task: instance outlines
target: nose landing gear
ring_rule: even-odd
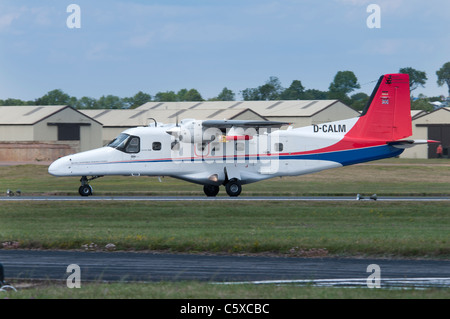
[[[93,194],[93,188],[89,184],[90,181],[98,178],[103,176],[92,176],[91,178],[87,178],[87,176],[82,176],[80,180],[81,184],[81,185],[79,188],[79,194],[84,197],[89,196]]]

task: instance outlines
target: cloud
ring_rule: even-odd
[[[52,16],[54,17],[56,16],[56,12],[51,8],[47,7],[39,7],[35,8],[31,8],[29,11],[30,15],[34,17],[33,21],[34,21],[36,25],[41,26],[47,26],[52,25],[53,21]]]
[[[155,37],[155,33],[154,31],[150,31],[139,35],[134,35],[129,39],[128,43],[133,47],[140,48],[148,46],[154,38]]]
[[[106,57],[106,53],[108,50],[108,44],[104,43],[96,43],[87,50],[86,54],[86,58],[89,60],[101,60],[105,58]]]
[[[21,16],[21,12],[17,11],[15,12],[9,12],[5,14],[0,15],[0,31],[6,30],[7,29],[13,24],[14,20],[16,20]]]
[[[58,11],[55,7],[47,6],[41,6],[37,7],[31,6],[13,6],[15,5],[4,6],[0,5],[0,32],[10,31],[14,34],[20,34],[36,28],[48,27],[61,24],[59,20],[64,17],[65,11],[61,10]]]

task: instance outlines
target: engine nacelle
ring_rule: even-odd
[[[201,125],[203,121],[199,120],[183,120],[180,124],[180,130],[178,136],[179,141],[183,143],[199,143],[210,142],[216,140],[221,134],[221,130],[214,128],[205,128]]]

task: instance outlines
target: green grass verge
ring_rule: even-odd
[[[355,195],[359,193],[385,195],[420,195],[450,196],[450,159],[436,160],[391,159],[372,162],[368,165],[356,165],[328,170],[318,173],[303,176],[276,178],[243,186],[242,196],[268,195],[273,196],[332,195]],[[59,178],[48,175],[47,166],[39,165],[19,165],[15,166],[0,167],[0,184],[5,194],[7,189],[14,191],[20,189],[24,195],[35,195],[49,194],[78,196],[79,177]],[[161,183],[156,177],[117,177],[107,176],[91,182],[96,195],[195,195],[204,196],[202,186],[167,177],[163,178]],[[226,196],[223,187],[218,196]]]
[[[68,289],[64,283],[59,284],[51,283],[40,283],[24,290],[19,288],[18,292],[0,293],[0,298],[5,297],[13,299],[107,299],[120,299],[124,298],[143,299],[237,299],[356,299],[396,299],[450,299],[450,289],[390,289],[344,288],[324,288],[308,286],[286,285],[218,285],[204,282],[188,281],[182,282],[134,283],[82,283],[80,289]]]
[[[153,250],[195,253],[207,252],[216,253],[269,253],[296,256],[381,256],[450,258],[450,205],[446,202],[300,202],[241,202],[237,205],[231,201],[197,202],[39,202],[20,202],[4,202],[0,207],[0,242],[18,242],[20,248],[47,249],[82,249],[82,245],[95,243],[100,250],[108,243],[114,244],[118,250]]]

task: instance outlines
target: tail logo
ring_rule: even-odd
[[[389,84],[389,86],[392,82],[392,75],[390,75],[386,77],[386,84]]]

